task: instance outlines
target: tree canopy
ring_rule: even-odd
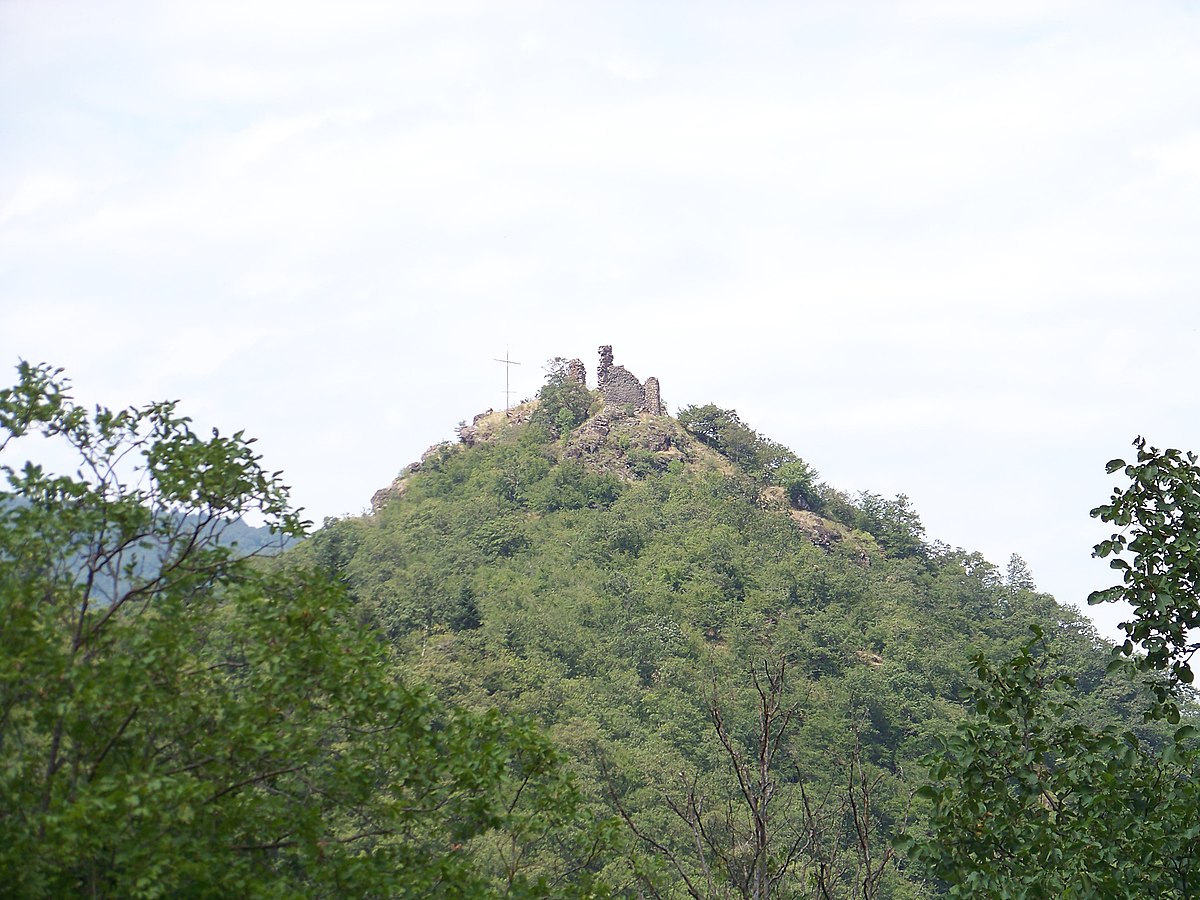
[[[1121,584],[1093,593],[1091,602],[1126,601],[1134,617],[1122,626],[1129,638],[1114,650],[1109,667],[1142,695],[1147,720],[1171,723],[1172,730],[1139,737],[1126,723],[1099,723],[1079,715],[1076,685],[1047,648],[1040,628],[1016,656],[998,666],[979,656],[976,661],[980,684],[973,694],[973,713],[928,759],[932,780],[921,792],[931,804],[928,831],[903,839],[915,858],[948,884],[950,895],[1011,898],[1106,897],[1192,898],[1200,889],[1200,761],[1190,663],[1197,646],[1191,632],[1199,614],[1196,574],[1200,569],[1200,471],[1195,454],[1155,449],[1138,437],[1136,462],[1110,461],[1108,473],[1122,472],[1129,485],[1115,487],[1111,501],[1094,509],[1092,515],[1121,529],[1094,549],[1123,575]]]
[[[17,384],[0,392],[0,461],[9,488],[0,498],[0,820],[0,880],[7,896],[428,896],[593,894],[596,853],[605,843],[596,823],[579,820],[576,790],[559,754],[534,726],[497,713],[451,710],[401,674],[388,645],[363,626],[344,590],[323,572],[284,560],[257,560],[221,537],[233,518],[256,513],[281,537],[302,535],[305,522],[288,506],[286,486],[264,468],[244,434],[199,436],[172,403],[89,411],[76,403],[60,371],[22,363]],[[54,474],[38,463],[9,461],[24,439],[36,434],[74,454],[73,475]],[[540,845],[553,837],[560,867],[539,864]]]

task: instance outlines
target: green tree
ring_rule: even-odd
[[[775,475],[775,479],[786,492],[791,503],[801,508],[819,511],[822,506],[821,496],[818,490],[817,472],[801,459],[794,459],[780,465]]]
[[[557,436],[565,435],[586,420],[594,398],[585,387],[569,377],[568,361],[557,356],[547,364],[546,383],[538,393],[538,404],[530,421]]]
[[[1045,655],[1040,634],[1008,662],[995,666],[981,656],[975,660],[980,684],[973,696],[973,713],[929,758],[931,782],[918,793],[931,803],[927,834],[901,841],[934,877],[948,883],[950,896],[1011,898],[1122,897],[1192,897],[1197,889],[1197,836],[1200,832],[1191,726],[1183,727],[1159,749],[1141,742],[1130,730],[1112,726],[1097,729],[1074,721],[1073,682],[1056,672],[1052,657]]]
[[[1134,618],[1122,626],[1129,638],[1114,651],[1109,673],[1139,677],[1148,696],[1149,716],[1180,726],[1155,741],[1140,740],[1128,727],[1080,723],[1070,680],[1057,672],[1054,657],[1045,651],[1040,629],[1014,658],[999,667],[977,656],[978,686],[971,713],[927,760],[932,781],[919,792],[931,803],[928,830],[900,841],[932,875],[948,883],[951,896],[1028,897],[1193,897],[1200,889],[1200,762],[1194,724],[1179,724],[1182,715],[1192,711],[1190,661],[1197,647],[1189,632],[1199,616],[1196,575],[1200,570],[1200,476],[1195,455],[1153,449],[1139,437],[1137,462],[1110,461],[1108,473],[1123,472],[1131,484],[1115,488],[1111,503],[1093,509],[1093,515],[1122,529],[1095,547],[1095,556],[1113,557],[1112,566],[1123,573],[1122,584],[1092,594],[1091,602],[1124,600],[1133,606]]]
[[[852,744],[838,788],[823,790],[801,778],[790,733],[798,728],[807,712],[801,703],[785,701],[786,660],[774,665],[766,663],[750,672],[756,713],[745,744],[714,688],[706,710],[728,771],[723,786],[726,796],[707,796],[698,776],[678,772],[679,795],[664,795],[663,802],[673,815],[672,827],[652,832],[625,808],[610,781],[610,795],[630,830],[648,851],[665,861],[694,900],[797,898],[817,900],[868,900],[885,895],[894,864],[894,850],[882,838],[880,817],[872,802],[883,776],[870,774],[864,761],[858,728],[852,729]],[[663,896],[651,882],[645,888],[656,896]]]
[[[600,892],[593,874],[604,831],[580,823],[578,794],[555,749],[532,727],[500,716],[452,711],[397,676],[387,645],[361,626],[340,584],[285,560],[255,560],[222,537],[232,519],[256,513],[282,538],[301,535],[305,524],[288,505],[285,485],[264,469],[244,434],[198,436],[172,403],[91,412],[76,403],[59,371],[21,363],[17,385],[0,391],[0,464],[9,488],[0,498],[0,879],[6,896],[427,896],[480,896],[496,889],[516,896]],[[31,435],[65,446],[76,457],[72,475],[56,475],[37,463],[12,464],[7,457]],[[519,847],[505,867],[487,865],[491,845]],[[548,833],[579,851],[558,849],[550,863],[538,848]],[[570,857],[571,887],[554,883],[569,870],[553,863]]]
[[[1194,681],[1191,662],[1200,646],[1196,631],[1200,624],[1200,470],[1195,453],[1169,449],[1161,452],[1139,437],[1133,442],[1137,452],[1136,463],[1115,459],[1106,464],[1109,475],[1121,471],[1129,481],[1128,487],[1114,489],[1110,503],[1093,509],[1091,515],[1122,529],[1096,546],[1094,556],[1110,559],[1110,566],[1122,573],[1122,583],[1089,595],[1089,603],[1124,602],[1132,606],[1135,618],[1121,625],[1128,638],[1120,651],[1141,671],[1161,676],[1153,680],[1153,689],[1171,721],[1178,721],[1177,699],[1182,687]]]
[[[752,477],[769,480],[786,464],[799,461],[796,455],[786,447],[756,432],[742,421],[735,410],[725,410],[710,403],[703,406],[689,406],[679,411],[678,421],[703,443],[713,448],[741,467]]]
[[[1018,554],[1014,553],[1010,557],[1006,570],[1005,583],[1009,590],[1014,592],[1024,590],[1033,591],[1037,589],[1033,574],[1026,561]]]
[[[901,558],[925,556],[924,527],[906,494],[898,494],[894,501],[869,492],[861,492],[858,499],[858,510],[855,520],[856,526],[871,534],[888,553]]]

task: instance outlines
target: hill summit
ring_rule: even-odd
[[[458,427],[459,443],[466,447],[507,438],[534,419],[542,406],[542,420],[558,429],[564,421],[560,416],[565,406],[571,415],[564,456],[581,460],[594,471],[609,471],[630,479],[644,473],[647,467],[664,470],[671,461],[693,462],[706,455],[701,445],[694,441],[675,419],[667,416],[658,378],[651,376],[643,382],[622,365],[614,365],[612,345],[601,345],[596,373],[596,389],[589,392],[586,365],[579,359],[556,358],[550,362],[550,384],[537,397],[500,412],[490,408],[474,416],[470,424],[464,422]],[[372,495],[371,508],[377,512],[386,502],[404,491],[407,478],[432,459],[443,455],[455,446],[447,441],[431,446],[418,461],[407,466],[393,483]]]
[[[908,498],[836,491],[799,455],[748,426],[735,411],[705,404],[666,415],[657,378],[641,381],[613,360],[611,347],[603,346],[594,389],[580,360],[554,359],[539,396],[505,411],[487,410],[459,428],[459,442],[436,444],[373,498],[372,515],[330,523],[300,549],[349,589],[362,619],[390,637],[405,667],[453,705],[533,717],[566,754],[596,817],[619,815],[695,872],[706,864],[694,851],[699,823],[741,846],[733,817],[745,761],[762,755],[765,732],[773,742],[766,774],[782,830],[808,828],[812,859],[852,859],[856,828],[885,862],[890,839],[910,816],[917,763],[963,716],[976,654],[1000,660],[1028,642],[1030,625],[1054,636],[1060,666],[1078,684],[1080,722],[1136,722],[1141,710],[1133,690],[1104,677],[1108,648],[1081,615],[1039,591],[1018,556],[1005,572],[979,554],[930,540]],[[932,897],[931,887],[899,867],[883,866],[878,896]],[[871,805],[871,821],[855,823],[851,803]],[[845,794],[846,779],[871,787],[871,797]],[[786,725],[764,719],[767,700]]]

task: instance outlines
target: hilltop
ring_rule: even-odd
[[[373,499],[371,515],[329,523],[300,550],[347,586],[364,621],[380,627],[396,645],[405,667],[453,704],[532,716],[566,752],[598,817],[618,813],[640,834],[651,835],[686,865],[702,866],[684,807],[737,797],[738,760],[753,758],[762,726],[764,686],[779,676],[778,702],[795,712],[777,746],[779,828],[788,830],[825,816],[813,859],[855,858],[847,774],[872,785],[870,833],[884,896],[926,896],[929,888],[889,858],[890,839],[905,820],[922,813],[910,800],[919,758],[963,718],[975,653],[1001,660],[1027,642],[1032,625],[1053,636],[1061,667],[1077,681],[1081,722],[1136,722],[1142,709],[1131,685],[1104,677],[1109,647],[1077,612],[1039,591],[1019,557],[1004,571],[978,554],[927,540],[918,515],[904,496],[848,495],[821,484],[814,469],[794,452],[757,433],[731,410],[695,405],[666,416],[657,379],[637,380],[602,347],[596,389],[589,389],[582,362],[556,359],[539,398],[504,411],[487,410],[459,428],[460,442],[435,445]],[[805,812],[805,804],[820,795],[828,806]],[[1153,725],[1139,725],[1144,737],[1157,738]],[[734,826],[708,823],[734,838]]]

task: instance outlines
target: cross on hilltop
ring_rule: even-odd
[[[504,359],[494,358],[494,361],[500,362],[506,364],[505,375],[505,390],[506,404],[505,411],[506,417],[508,417],[511,404],[511,391],[509,385],[509,374],[513,365],[519,365],[522,363],[509,359],[509,348],[506,347],[506,355]]]

